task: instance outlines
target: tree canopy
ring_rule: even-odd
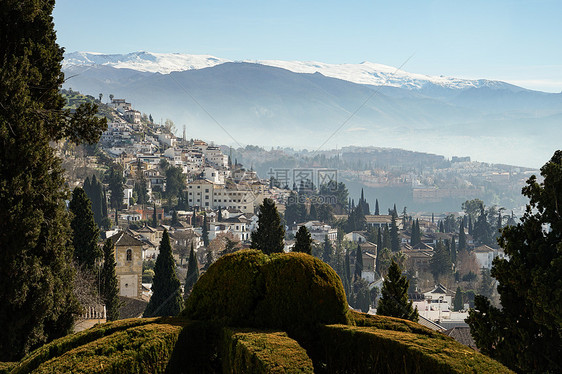
[[[383,286],[381,292],[382,295],[378,302],[377,314],[400,318],[407,319],[417,322],[418,318],[419,318],[417,309],[414,309],[412,305],[412,301],[408,301],[408,294],[409,282],[406,276],[401,276],[401,270],[398,264],[393,260],[389,268],[387,276],[383,283]]]
[[[493,263],[491,274],[497,280],[501,303],[501,309],[493,307],[485,296],[475,296],[475,309],[471,311],[467,320],[476,343],[480,350],[517,371],[524,372],[562,372],[560,360],[562,343],[562,191],[562,151],[558,150],[553,156],[541,169],[541,174],[545,179],[540,184],[535,176],[530,177],[522,193],[530,199],[525,213],[519,224],[503,228],[499,242],[508,258],[496,258]]]
[[[75,315],[79,312],[78,302],[73,293],[72,244],[69,214],[64,203],[70,197],[65,185],[61,162],[51,144],[65,140],[78,144],[83,142],[96,143],[106,126],[105,119],[96,118],[97,107],[90,103],[81,105],[72,113],[64,108],[65,101],[59,90],[65,78],[60,69],[64,50],[57,45],[52,15],[55,1],[5,0],[0,7],[0,143],[0,254],[0,328],[2,334],[0,341],[0,361],[16,360],[37,346],[64,335],[71,329]]]
[[[97,244],[99,237],[99,230],[94,220],[94,216],[91,207],[90,201],[82,188],[76,187],[72,194],[72,199],[69,204],[69,208],[72,213],[71,226],[73,233],[74,256],[79,265],[85,265],[88,269],[93,269],[96,264],[96,261],[102,258],[103,253]]]
[[[299,229],[296,234],[295,239],[296,239],[295,244],[293,251],[296,252],[301,252],[311,254],[312,248],[312,239],[310,233],[307,228],[303,224]]]
[[[267,254],[279,252],[283,252],[284,248],[284,241],[285,229],[281,224],[281,220],[274,201],[266,198],[259,208],[258,219],[258,229],[251,233],[251,248],[260,250]]]
[[[176,265],[174,260],[167,230],[164,230],[159,249],[159,254],[156,260],[154,271],[155,272],[152,289],[153,293],[144,313],[144,317],[167,316],[175,316],[181,311],[183,304],[181,292],[180,283],[176,273]]]

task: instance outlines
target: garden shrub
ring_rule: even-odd
[[[18,374],[30,373],[42,363],[51,359],[59,356],[70,350],[122,330],[155,322],[155,318],[149,319],[128,319],[96,325],[90,329],[66,336],[55,340],[33,351],[16,364],[11,373]]]
[[[364,327],[340,325],[330,325],[320,328],[320,338],[317,342],[321,347],[317,350],[325,353],[323,359],[329,372],[380,373],[489,373],[513,373],[496,361],[473,350],[445,336],[439,336],[392,330],[384,330],[372,327]]]
[[[248,325],[253,319],[254,309],[259,299],[263,297],[263,277],[260,270],[262,265],[268,261],[268,256],[257,250],[244,250],[222,257],[213,264],[209,268],[198,280],[186,302],[186,307],[181,315],[197,320],[213,320],[232,325]]]
[[[275,254],[269,257],[257,250],[246,250],[225,256],[215,262],[196,284],[188,300],[183,315],[196,319],[206,319],[215,320],[231,326],[254,326],[268,328],[279,328],[291,331],[306,328],[324,323],[347,323],[347,303],[341,281],[333,269],[318,259],[302,253]]]
[[[152,323],[133,327],[109,335],[72,349],[57,357],[41,364],[35,369],[33,373],[62,373],[66,372],[81,373],[163,373],[166,367],[180,332],[183,327],[179,324]]]
[[[273,331],[254,331],[247,329],[235,329],[225,328],[220,349],[223,373],[314,373],[314,368],[311,360],[304,349],[294,340],[288,337],[285,332]]]

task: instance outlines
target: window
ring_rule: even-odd
[[[130,262],[131,260],[132,262],[132,251],[131,249],[127,249],[126,254],[126,261]]]

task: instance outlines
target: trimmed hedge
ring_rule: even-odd
[[[16,362],[0,362],[0,374],[5,374],[9,373],[16,364]]]
[[[278,328],[289,331],[298,331],[321,324],[332,323],[347,323],[347,304],[344,291],[340,279],[332,268],[315,257],[302,253],[275,254],[268,256],[257,250],[244,250],[225,256],[216,261],[198,281],[186,303],[186,308],[182,314],[194,319],[212,320],[231,326],[270,328]]]
[[[10,373],[47,373],[62,372],[85,373],[117,373],[140,372],[156,373],[164,371],[181,329],[188,321],[176,318],[152,318],[150,319],[132,319],[106,323],[84,331],[58,339],[34,351],[17,364]]]
[[[237,330],[227,328],[223,329],[223,337],[220,352],[221,352],[223,373],[314,373],[313,363],[303,348],[294,340],[288,337],[285,332],[252,331],[247,329]]]
[[[423,334],[392,330],[383,330],[372,327],[364,327],[340,325],[329,325],[321,328],[318,343],[324,355],[322,359],[327,366],[329,372],[380,373],[491,373],[513,373],[496,361],[473,350],[444,335]]]
[[[149,319],[128,319],[105,323],[97,325],[89,329],[57,339],[33,351],[16,364],[10,373],[15,374],[20,374],[29,373],[36,369],[40,364],[65,353],[70,350],[114,333],[118,331],[122,331],[135,326],[139,326],[155,322],[157,318]]]

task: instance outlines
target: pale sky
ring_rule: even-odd
[[[54,14],[59,44],[69,51],[89,51],[109,53],[125,53],[140,51],[208,54],[232,60],[265,59],[319,61],[330,63],[357,63],[369,61],[398,67],[413,54],[403,70],[422,74],[502,80],[529,88],[552,92],[562,92],[562,0],[531,1],[452,1],[448,0],[428,1],[252,1],[110,0],[58,0]]]

